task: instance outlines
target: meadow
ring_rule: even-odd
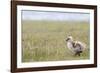
[[[40,20],[42,21],[37,20],[39,21],[31,20],[33,21],[29,20],[31,21],[26,20],[22,20],[22,62],[31,62],[48,61],[53,61],[70,60],[80,60],[89,59],[90,52],[89,49],[90,51],[89,44],[89,23],[85,22],[81,22],[80,20],[80,22],[64,21],[47,21],[43,20],[45,21]],[[72,35],[75,40],[78,40],[86,44],[87,45],[86,47],[87,49],[80,55],[82,56],[74,56],[72,52],[68,49],[66,43],[66,39],[68,35]]]

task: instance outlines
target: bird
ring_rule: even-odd
[[[80,56],[82,54],[80,53],[84,53],[82,52],[86,49],[86,45],[83,43],[79,41],[74,41],[72,36],[70,36],[72,35],[68,36],[66,40],[68,49],[71,51],[72,51],[72,54],[73,52],[76,57],[77,55]]]

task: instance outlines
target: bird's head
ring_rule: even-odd
[[[67,41],[72,41],[73,40],[72,36],[68,36],[66,40]]]

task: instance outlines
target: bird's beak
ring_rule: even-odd
[[[66,39],[66,41],[70,40],[68,39],[70,38]]]

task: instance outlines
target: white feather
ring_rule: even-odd
[[[69,36],[68,38],[67,45],[68,49],[74,53],[76,53],[78,51],[84,51],[86,49],[86,45],[83,43],[79,41],[73,41],[73,40],[72,36]],[[74,48],[73,44],[73,42],[76,46]],[[79,45],[81,46],[77,46],[77,44]],[[81,49],[80,50],[80,48],[81,48]]]

